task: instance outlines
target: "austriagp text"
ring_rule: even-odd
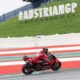
[[[75,13],[76,12],[77,4],[78,3],[65,3],[67,4],[56,5],[42,8],[33,9],[25,11],[20,11],[18,16],[19,20],[26,20],[33,19],[46,17],[53,16],[62,15],[71,13]]]

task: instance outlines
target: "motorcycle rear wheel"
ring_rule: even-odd
[[[27,67],[26,63],[24,66],[23,64],[22,71],[25,75],[28,75],[32,73],[34,71],[32,70],[28,67]]]

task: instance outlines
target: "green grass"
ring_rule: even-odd
[[[55,0],[55,2],[47,4],[46,6],[48,6],[56,4],[60,4],[68,2],[76,2],[78,3],[78,7],[77,7],[75,15],[71,14],[66,15],[62,16],[53,17],[43,18],[42,20],[40,19],[34,20],[23,22],[19,22],[18,18],[16,17],[15,17],[4,22],[0,23],[0,37],[16,37],[29,36],[44,35],[49,35],[58,33],[59,34],[74,33],[80,33],[80,1],[78,0],[68,0],[70,1],[66,0],[63,0],[63,2],[59,2],[61,1],[57,2]],[[40,6],[43,7],[44,7],[44,5]]]

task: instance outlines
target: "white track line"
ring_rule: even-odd
[[[12,62],[0,62],[0,66],[4,66],[17,65],[21,65],[26,63],[23,61],[14,61]],[[58,59],[62,62],[75,61],[80,61],[80,57],[76,57],[74,58],[60,58]]]
[[[12,51],[6,51],[0,52],[0,54],[16,54],[25,53],[29,53],[38,52],[42,49],[32,49],[30,50],[18,50],[14,51],[16,50]],[[71,50],[80,50],[80,46],[76,46],[74,47],[69,47],[57,48],[49,48],[50,51],[65,51],[68,50],[66,51]]]

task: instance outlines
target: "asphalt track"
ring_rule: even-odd
[[[0,80],[80,80],[80,69],[69,69],[71,70],[67,69],[69,70],[60,70],[56,72],[54,71],[49,70],[45,71],[35,72],[33,74],[29,75],[25,76],[27,75],[22,74],[8,75],[0,75]]]

